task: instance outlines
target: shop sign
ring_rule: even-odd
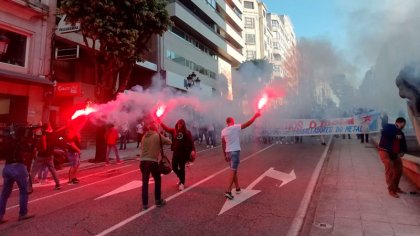
[[[55,96],[80,96],[81,94],[81,86],[79,82],[74,82],[70,83],[57,83],[55,87]]]

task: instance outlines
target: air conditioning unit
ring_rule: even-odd
[[[58,60],[67,60],[78,59],[80,54],[80,49],[79,45],[77,45],[74,47],[58,48],[58,46],[55,50],[55,59]]]

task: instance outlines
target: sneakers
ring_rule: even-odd
[[[394,192],[398,193],[405,194],[407,193],[399,188]]]
[[[181,191],[185,189],[184,184],[180,183],[182,184],[179,184],[178,188],[180,192]]]
[[[19,216],[18,220],[20,221],[29,219],[34,217],[36,215],[31,215],[25,214],[27,215]]]
[[[399,196],[396,192],[392,191],[389,191],[389,195],[395,198],[399,198]]]
[[[234,198],[231,192],[227,192],[223,195],[228,199],[230,200],[234,200],[232,199]]]
[[[56,185],[54,189],[55,190],[60,190],[61,188],[61,186],[60,185]]]
[[[143,205],[143,210],[147,210],[148,209],[148,205]]]
[[[241,189],[240,188],[235,190],[236,194],[240,194],[241,193]]]
[[[162,199],[161,200],[157,200],[155,204],[156,204],[157,207],[161,207],[165,205],[166,204],[166,200]]]
[[[70,185],[79,184],[79,180],[76,178],[71,179],[73,180],[68,181],[68,183],[66,184]]]

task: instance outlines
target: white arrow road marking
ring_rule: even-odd
[[[269,177],[282,181],[281,185],[278,187],[281,187],[297,178],[293,169],[289,174],[274,170],[273,166],[265,172],[261,175],[255,180],[239,194],[236,194],[232,200],[226,200],[221,210],[218,215],[220,215],[234,207],[238,205],[246,200],[262,191],[260,190],[253,190],[254,187],[265,177]]]
[[[218,215],[220,215],[246,200],[259,193],[262,190],[258,190],[244,189],[240,194],[236,194],[232,200],[226,200],[226,201]]]
[[[142,187],[142,181],[136,180],[122,186],[110,192],[99,197],[93,200],[96,200],[110,196],[121,193],[121,192],[125,192],[133,189]],[[149,180],[149,183],[154,183],[153,179]]]
[[[268,171],[267,176],[276,179],[281,180],[282,182],[279,187],[281,187],[292,181],[296,179],[296,176],[294,170],[292,170],[289,174],[271,169],[273,170]]]

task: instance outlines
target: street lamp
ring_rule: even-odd
[[[6,53],[10,40],[4,35],[2,33],[0,36],[0,56],[1,56]]]

